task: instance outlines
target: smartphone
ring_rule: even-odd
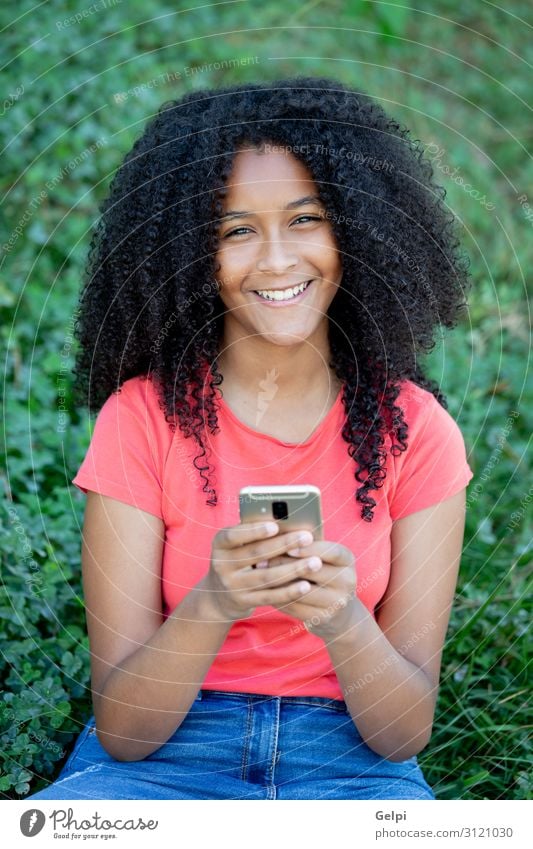
[[[296,530],[310,530],[315,540],[323,540],[321,501],[321,494],[319,488],[314,485],[295,485],[263,486],[248,486],[241,489],[239,494],[240,514],[241,522],[251,522],[269,520],[273,520],[279,523],[280,531],[285,532]]]

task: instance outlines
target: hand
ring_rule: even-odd
[[[322,565],[313,575],[314,584],[309,591],[288,603],[280,604],[270,602],[273,606],[302,621],[304,627],[310,632],[327,640],[340,636],[356,623],[358,600],[356,594],[357,579],[354,555],[348,548],[340,544],[326,541],[315,541],[308,545],[287,551],[288,557],[275,557],[270,562],[270,569],[289,567],[291,561],[287,558],[318,557]]]
[[[242,524],[220,530],[213,539],[209,573],[200,583],[203,590],[207,590],[217,617],[225,622],[245,618],[251,615],[256,606],[270,605],[285,610],[290,603],[302,597],[311,587],[310,576],[315,576],[307,559],[285,557],[283,565],[266,568],[255,568],[262,560],[266,566],[274,558],[285,554],[299,544],[303,533],[303,545],[312,542],[312,534],[307,531],[293,532],[280,534],[278,525],[274,522],[275,535],[269,535],[265,529],[266,523],[240,523]]]

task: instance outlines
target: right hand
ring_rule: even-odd
[[[262,522],[248,522],[220,530],[213,539],[209,573],[202,581],[203,589],[209,591],[214,608],[225,622],[249,617],[257,606],[289,603],[305,595],[312,587],[311,577],[314,573],[306,558],[291,558],[291,562],[267,568],[254,568],[256,563],[274,558],[285,553],[289,550],[311,544],[314,539],[309,531],[296,531],[280,534],[278,525],[277,535],[268,534]],[[303,543],[302,533],[307,535]]]

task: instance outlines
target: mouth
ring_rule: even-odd
[[[299,286],[294,288],[275,292],[271,290],[271,296],[264,294],[265,290],[260,290],[264,293],[260,295],[259,291],[251,291],[255,299],[268,306],[280,307],[295,304],[303,299],[314,280],[314,277]]]

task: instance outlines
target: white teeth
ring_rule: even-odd
[[[306,281],[298,286],[288,289],[280,291],[270,290],[257,290],[257,294],[266,299],[279,301],[284,300],[288,300],[300,294],[308,286],[310,281]]]

